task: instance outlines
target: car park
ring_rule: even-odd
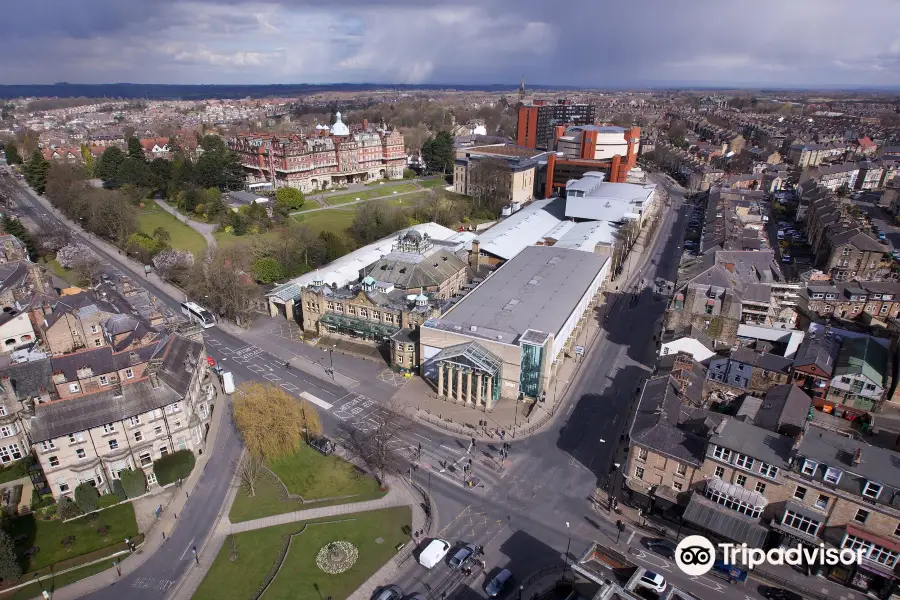
[[[660,594],[664,592],[667,585],[664,577],[652,571],[646,570],[640,579],[634,585],[645,588]]]
[[[403,596],[403,590],[399,586],[393,585],[389,585],[382,588],[373,598],[373,600],[400,600]]]
[[[473,559],[477,551],[475,544],[468,544],[458,550],[450,560],[449,565],[452,570],[456,570],[461,569],[468,565]]]
[[[485,585],[485,591],[488,595],[490,597],[494,598],[500,595],[503,589],[512,579],[512,573],[507,569],[503,569]]]

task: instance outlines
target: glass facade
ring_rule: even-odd
[[[523,343],[521,347],[521,368],[519,386],[519,391],[527,397],[538,398],[541,392],[541,378],[543,354],[543,347],[534,345]]]

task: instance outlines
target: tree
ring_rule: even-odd
[[[152,236],[155,240],[157,240],[160,244],[167,245],[171,238],[170,234],[166,228],[159,226],[153,231]]]
[[[128,158],[134,159],[143,162],[145,158],[143,147],[137,137],[131,136],[133,137],[128,138],[127,145],[127,152]]]
[[[332,231],[320,231],[319,238],[323,245],[324,253],[324,262],[328,263],[347,254],[349,250],[341,237]]]
[[[154,269],[161,278],[166,279],[172,279],[194,265],[194,257],[191,252],[183,250],[177,250],[170,248],[162,250],[154,255],[152,261]]]
[[[234,321],[239,325],[245,321],[249,314],[257,289],[251,278],[246,273],[248,257],[237,248],[218,248],[208,253],[206,260],[195,265],[187,282],[190,293],[195,297],[205,297],[208,308],[218,315]]]
[[[27,182],[39,195],[43,195],[45,191],[50,164],[44,157],[40,150],[35,150],[32,154],[29,160],[24,166],[24,175]]]
[[[76,517],[84,513],[78,506],[77,503],[64,496],[60,498],[57,504],[57,514],[61,520],[65,521]]]
[[[99,178],[106,182],[116,182],[117,173],[120,166],[127,156],[117,147],[111,146],[106,149],[97,161],[94,167],[94,176]]]
[[[89,483],[80,483],[75,489],[74,494],[75,501],[82,513],[89,513],[95,511],[99,508],[99,493],[95,487]]]
[[[136,498],[147,492],[147,482],[146,477],[143,471],[139,469],[128,469],[119,473],[123,489],[129,498]]]
[[[284,266],[274,258],[270,257],[264,257],[254,261],[253,266],[254,275],[257,281],[264,284],[268,284],[286,278],[286,272]]]
[[[163,250],[165,246],[157,240],[143,232],[138,231],[130,235],[127,239],[125,245],[125,250],[130,254],[135,255],[140,262],[147,263],[159,252]]]
[[[94,173],[95,159],[88,145],[86,144],[81,144],[80,151],[84,165],[84,171],[88,177],[93,177]]]
[[[129,156],[120,163],[115,172],[113,181],[116,185],[121,186],[131,184],[137,187],[152,188],[155,186],[155,179],[149,165],[141,159],[137,159]]]
[[[66,245],[57,252],[56,259],[63,268],[74,270],[84,279],[91,282],[101,267],[97,258],[89,247],[76,242]]]
[[[19,220],[6,214],[2,218],[2,226],[5,233],[12,235],[19,239],[25,246],[27,250],[29,258],[33,260],[37,257],[37,245],[33,237]]]
[[[397,453],[395,446],[391,446],[391,441],[400,437],[400,434],[410,429],[412,424],[403,407],[390,403],[383,407],[378,419],[374,419],[374,427],[364,430],[359,429],[352,426],[344,426],[341,432],[345,448],[363,462],[375,476],[383,486],[388,473],[397,472],[406,464],[402,456]]]
[[[288,210],[299,210],[304,204],[305,200],[302,193],[298,189],[289,187],[282,187],[277,190],[276,195],[276,204]]]
[[[289,394],[282,388],[269,384],[250,383],[241,387],[243,393],[233,398],[233,413],[235,424],[249,453],[270,461],[297,452],[302,439],[319,435],[322,430],[321,421],[315,407],[305,400],[299,400]]]
[[[847,184],[843,184],[834,191],[836,195],[841,198],[847,198],[850,194],[850,189]]]
[[[19,153],[18,148],[14,140],[10,140],[5,143],[4,150],[7,163],[10,165],[22,164],[23,160]]]
[[[474,200],[476,208],[485,208],[492,212],[495,216],[499,214],[502,207],[510,203],[512,199],[512,173],[507,162],[497,158],[487,158],[471,162],[468,191]]]
[[[367,244],[382,238],[396,231],[400,227],[395,227],[397,221],[385,206],[372,202],[358,204],[351,230],[358,241],[363,244]]]
[[[255,497],[256,485],[259,478],[266,469],[265,465],[265,461],[261,456],[255,455],[249,452],[244,452],[235,465],[235,473],[237,476],[239,486],[251,497]]]
[[[12,583],[16,581],[21,577],[22,573],[18,560],[13,540],[6,531],[0,529],[0,578],[5,583]]]
[[[422,157],[429,172],[434,173],[439,172],[445,174],[453,170],[454,159],[453,138],[447,131],[440,131],[435,137],[425,142],[422,147]]]

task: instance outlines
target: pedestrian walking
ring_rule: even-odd
[[[506,430],[502,429],[500,431],[500,439],[503,440],[505,439],[505,431]]]

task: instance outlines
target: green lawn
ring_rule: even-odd
[[[298,522],[237,534],[234,538],[238,557],[234,563],[229,560],[230,550],[228,541],[216,557],[206,577],[193,597],[197,600],[242,600],[252,597],[277,559],[284,536],[295,534],[281,570],[265,593],[265,599],[318,600],[329,597],[335,600],[342,600],[348,596],[396,554],[396,545],[410,540],[403,530],[411,524],[411,510],[406,506],[343,516],[336,522]],[[358,560],[349,570],[337,575],[329,575],[318,568],[315,561],[318,551],[328,543],[341,540],[350,542],[358,549]],[[382,543],[375,543],[380,536]]]
[[[355,207],[350,207],[346,209],[338,209],[324,210],[303,214],[303,213],[292,216],[297,220],[307,225],[317,233],[321,231],[330,231],[342,236],[347,228],[351,226],[356,214]]]
[[[78,274],[71,270],[63,268],[56,259],[46,260],[46,258],[41,258],[40,262],[46,266],[49,271],[70,285],[76,287],[84,287],[88,285],[87,281],[82,279]]]
[[[301,496],[305,501],[287,499],[283,489],[271,475],[262,476],[257,484],[256,494],[252,499],[243,490],[239,490],[230,511],[229,517],[232,522],[240,522],[310,508],[335,504],[360,502],[381,497],[383,493],[372,477],[359,474],[352,465],[334,456],[326,457],[310,449],[305,448],[296,454],[272,464],[271,468],[282,480],[291,493]]]
[[[25,535],[26,539],[17,545],[16,549],[22,560],[23,571],[28,572],[121,543],[127,537],[135,537],[138,532],[134,509],[131,503],[124,503],[99,512],[92,521],[84,517],[65,523],[58,520],[46,521],[38,519],[31,515],[10,519],[4,528],[13,540],[20,535]],[[27,559],[20,555],[31,546],[37,546],[41,551]],[[76,538],[68,549],[62,545],[62,539],[72,535]],[[97,530],[104,526],[110,526],[110,532],[101,538]]]
[[[175,249],[191,251],[196,257],[201,258],[205,255],[207,245],[203,236],[154,203],[148,205],[139,213],[138,226],[140,231],[149,235],[158,227],[162,227],[168,231],[171,237],[169,243]]]
[[[0,592],[0,600],[29,600],[41,595],[42,589],[48,591],[51,595],[60,588],[80,580],[112,568],[112,560],[104,561],[86,566],[73,571],[54,576],[49,574],[40,576],[42,586],[35,581],[31,584],[6,593]],[[22,581],[32,580],[30,575]]]
[[[14,463],[8,467],[0,468],[0,484],[9,482],[27,476],[29,467],[33,462],[33,458],[29,455],[28,457]]]
[[[411,192],[417,189],[415,184],[411,183],[402,183],[402,184],[387,186],[377,186],[372,189],[333,196],[325,197],[325,201],[331,205],[338,205],[353,202],[358,198],[364,200],[386,196],[393,195],[394,191],[398,194],[406,192]]]
[[[419,182],[421,186],[427,189],[435,187],[445,187],[449,185],[446,180],[442,178],[434,179],[424,180]]]

